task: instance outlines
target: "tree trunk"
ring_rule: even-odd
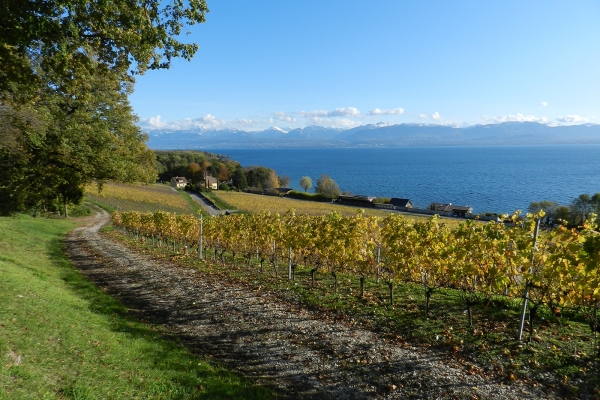
[[[364,286],[365,278],[366,277],[363,276],[359,277],[360,286],[359,293],[359,298],[363,298],[364,292]]]
[[[279,278],[278,274],[277,261],[277,256],[276,252],[277,250],[276,245],[276,241],[273,241],[273,264],[275,272],[275,277],[278,278]]]
[[[388,282],[389,292],[389,301],[390,305],[393,305],[393,294],[394,285],[393,281],[389,281],[391,282]]]
[[[595,301],[594,306],[594,317],[593,324],[594,344],[594,352],[596,352],[597,342],[598,319],[597,317],[598,315],[598,301]],[[598,356],[600,356],[600,352],[599,350]]]
[[[532,339],[533,329],[533,322],[536,316],[537,316],[537,312],[538,304],[537,304],[530,308],[529,317],[529,321],[530,325],[529,330],[529,338],[528,342],[531,343]]]
[[[312,270],[311,268],[311,288],[314,288],[315,280],[315,274],[317,270],[318,269],[313,268]]]
[[[473,327],[472,310],[472,304],[469,300],[467,303],[467,308],[469,327],[471,328]]]
[[[336,271],[332,271],[331,274],[334,279],[334,291],[337,291],[338,283],[338,277],[336,273],[334,272]]]
[[[433,290],[432,288],[426,288],[425,297],[426,295],[426,317],[429,317],[430,304],[430,300]]]

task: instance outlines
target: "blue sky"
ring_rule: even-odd
[[[183,129],[194,127],[258,130],[276,126],[286,129],[315,125],[344,128],[373,123],[434,123],[456,125],[482,124],[516,120],[540,121],[551,124],[600,123],[600,1],[436,1],[270,0],[240,1],[208,0],[207,23],[192,28],[184,40],[196,43],[201,47],[192,61],[176,60],[170,70],[150,71],[137,79],[135,92],[130,99],[144,129],[166,128]]]

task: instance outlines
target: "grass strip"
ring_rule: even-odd
[[[160,329],[132,320],[123,306],[90,283],[76,270],[65,256],[62,242],[66,232],[76,226],[73,220],[21,218],[0,218],[0,375],[0,398],[21,399],[189,399],[261,399],[274,397],[266,389],[252,385],[234,374],[200,359],[174,343],[161,338]]]
[[[201,213],[205,215],[207,215],[206,213],[202,212],[202,211],[199,204],[193,199],[191,197],[186,191],[180,191],[180,193],[184,198],[188,204],[190,208],[193,215],[199,215],[199,213]]]
[[[212,201],[219,209],[224,210],[236,210],[237,208],[228,203],[221,199],[218,195],[211,191],[202,191],[204,192],[200,193]]]

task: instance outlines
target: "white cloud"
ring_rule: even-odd
[[[288,115],[284,112],[279,111],[273,113],[273,117],[271,120],[271,121],[274,119],[279,121],[290,122],[296,122],[296,118]]]
[[[349,107],[347,108],[337,108],[332,111],[318,110],[311,111],[307,112],[303,111],[296,113],[306,118],[319,117],[360,117],[361,115],[360,111],[354,107]]]
[[[266,122],[262,120],[257,120],[249,118],[250,119],[237,119],[230,121],[225,122],[225,127],[229,128],[246,129],[250,129],[255,128],[264,124]]]
[[[484,120],[496,123],[509,122],[534,122],[545,123],[549,120],[545,117],[538,117],[531,115],[526,115],[519,113],[515,115],[507,115],[503,116],[491,117],[484,116],[483,118]]]
[[[200,126],[206,128],[222,128],[226,126],[227,124],[225,120],[221,120],[210,114],[206,114],[205,116],[192,120],[195,126]]]
[[[376,108],[374,109],[369,111],[369,115],[401,115],[404,113],[404,109],[400,108],[396,108],[387,110],[383,110]]]
[[[545,107],[549,104],[547,102],[543,101],[539,104],[543,107]]]
[[[419,118],[422,119],[426,119],[428,118],[426,114],[419,114]]]
[[[442,119],[442,118],[439,113],[440,112],[435,112],[430,116],[432,120],[437,121],[441,121]]]
[[[218,118],[211,114],[207,114],[197,118],[186,118],[175,121],[164,121],[160,115],[149,118],[140,118],[140,126],[144,129],[159,129],[182,130],[197,128],[212,129],[235,128],[241,127],[250,128],[264,121],[260,121],[249,119],[239,119],[228,121]]]
[[[157,116],[148,118],[149,119],[141,119],[141,122],[146,124],[145,125],[152,128],[153,129],[161,129],[167,126],[167,123],[161,120],[162,116],[158,115]]]
[[[589,118],[582,117],[578,115],[568,115],[566,116],[557,118],[555,119],[559,122],[566,123],[587,123],[589,120]]]
[[[306,118],[311,125],[315,125],[332,128],[352,128],[361,125],[360,122],[348,119],[347,118],[339,119],[324,118],[322,117],[315,116]]]
[[[333,112],[329,112],[328,116],[350,117],[356,117],[361,115],[360,111],[356,108],[352,107],[347,107],[349,108],[336,108]]]

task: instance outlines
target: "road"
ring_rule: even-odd
[[[212,205],[210,201],[208,201],[205,197],[193,192],[187,192],[201,207],[207,213],[212,216],[219,215],[223,214],[227,212],[233,212],[230,210],[220,210]]]

